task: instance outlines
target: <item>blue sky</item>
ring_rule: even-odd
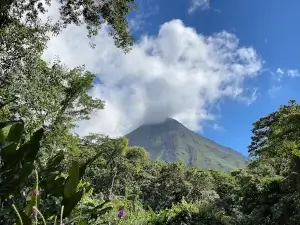
[[[134,31],[134,35],[137,40],[143,35],[156,35],[161,25],[173,19],[181,19],[186,26],[193,27],[197,32],[207,36],[224,30],[234,34],[238,37],[241,45],[250,46],[254,48],[260,56],[264,62],[263,69],[260,75],[253,79],[246,81],[245,86],[258,88],[256,101],[249,105],[242,102],[229,99],[221,99],[219,102],[219,109],[217,113],[220,117],[216,121],[223,129],[213,129],[211,124],[207,123],[202,132],[203,135],[214,140],[219,143],[237,150],[246,155],[247,155],[247,147],[250,142],[252,123],[261,117],[277,109],[281,104],[285,104],[291,99],[300,100],[300,92],[296,90],[300,83],[299,77],[291,77],[285,72],[279,82],[278,78],[279,74],[275,72],[280,68],[285,71],[290,70],[296,70],[300,69],[300,48],[299,44],[300,36],[300,1],[298,0],[226,0],[211,0],[209,8],[196,10],[192,13],[187,12],[191,2],[183,0],[163,1],[153,0],[143,1],[139,1],[140,7],[138,11],[131,14],[130,18],[140,18],[139,25]]]

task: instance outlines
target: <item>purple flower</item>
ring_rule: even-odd
[[[126,213],[125,212],[122,208],[120,211],[119,209],[118,217],[119,219],[124,218]]]
[[[34,191],[35,195],[40,195],[40,190],[36,189]]]
[[[36,218],[38,214],[38,211],[37,210],[33,210],[33,214]]]

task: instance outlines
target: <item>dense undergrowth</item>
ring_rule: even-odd
[[[194,167],[189,167],[179,163],[169,163],[149,161],[147,151],[139,147],[129,147],[125,138],[112,139],[95,133],[78,140],[76,152],[67,154],[68,149],[61,150],[50,156],[43,154],[43,140],[47,139],[43,129],[39,129],[30,137],[24,139],[24,123],[20,121],[1,122],[1,153],[0,196],[1,206],[0,219],[2,223],[13,224],[21,219],[23,224],[45,224],[53,224],[55,220],[65,224],[117,224],[138,224],[142,225],[159,224],[250,224],[296,224],[299,217],[299,147],[298,134],[300,130],[299,107],[294,101],[254,123],[253,140],[249,148],[250,154],[254,157],[247,168],[235,170],[228,174],[218,171],[203,171]],[[124,210],[123,215],[118,217],[118,211]]]

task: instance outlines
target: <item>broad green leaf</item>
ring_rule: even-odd
[[[76,161],[72,161],[72,163],[71,167],[69,171],[69,176],[66,182],[64,190],[64,194],[67,198],[71,196],[71,194],[75,192],[79,182],[80,181],[79,176],[79,163]]]
[[[19,123],[21,121],[6,121],[4,122],[0,122],[0,129],[2,129],[8,126],[12,125],[16,123]]]
[[[4,148],[12,144],[14,143],[10,142],[3,141],[1,142],[0,140],[0,151]]]
[[[34,168],[34,166],[33,162],[26,162],[26,163],[21,169],[19,172],[19,177],[20,177],[18,181],[18,185],[17,183],[16,186],[21,187],[22,187],[23,184],[26,179],[28,179],[29,176],[32,172]]]
[[[30,139],[29,143],[30,142],[39,142],[43,137],[44,133],[44,129],[42,128],[40,129],[35,132],[34,133]]]
[[[19,160],[23,158],[24,156],[24,160],[27,162],[33,162],[36,158],[38,152],[40,148],[40,140],[42,139],[44,130],[42,129],[38,129],[33,135],[28,142],[24,144],[18,149],[17,153],[17,157]]]
[[[39,142],[27,142],[18,149],[16,158],[19,160],[22,160],[24,157],[24,160],[28,162],[32,162],[35,161],[37,154],[39,150],[40,146]]]
[[[15,123],[11,126],[8,134],[6,138],[6,141],[12,142],[19,143],[20,140],[24,131],[24,124],[21,122],[17,122]]]
[[[63,218],[64,218],[68,217],[77,204],[79,203],[83,195],[83,190],[82,190],[80,191],[79,191],[73,194],[68,198],[64,198],[62,204],[64,205],[64,209]]]
[[[97,153],[95,156],[94,156],[88,159],[84,164],[80,166],[79,172],[80,178],[84,175],[86,168],[99,158],[102,154],[102,152]]]
[[[99,205],[95,207],[94,207],[93,211],[97,211],[98,209],[102,209],[105,205],[111,202],[110,200],[105,200],[104,202]]]
[[[1,129],[0,130],[0,143],[4,141],[5,139],[4,131]]]
[[[64,158],[64,153],[65,152],[61,151],[57,153],[54,157],[50,158],[48,162],[47,163],[46,167],[44,171],[45,172],[49,173],[52,172],[56,171],[59,165],[62,161]]]
[[[64,192],[64,187],[65,179],[64,177],[60,177],[50,182],[47,182],[46,187],[47,190],[54,195],[54,196],[59,197],[63,196]]]
[[[19,166],[15,166],[7,169],[7,173],[3,174],[2,175],[1,190],[5,189],[6,194],[13,194],[17,193],[25,187],[27,182],[25,182],[33,171],[34,167],[33,163],[25,163],[21,169],[19,169]]]
[[[3,161],[4,161],[4,165],[7,166],[11,164],[16,161],[17,161],[16,155],[17,151],[16,152],[17,144],[15,143],[9,143],[5,142],[7,143],[0,143],[4,145],[1,147],[0,155]]]
[[[57,186],[51,190],[48,191],[51,192],[54,197],[63,197],[64,193],[64,185],[62,184],[58,186]]]

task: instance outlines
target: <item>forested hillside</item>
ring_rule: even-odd
[[[112,26],[111,33],[117,46],[129,52],[132,40],[127,27],[126,16],[133,7],[131,0],[114,0],[95,5],[99,1],[61,1],[61,20],[44,22],[40,21],[38,15],[45,12],[43,4],[52,2],[31,0],[25,1],[11,0],[0,2],[0,172],[0,224],[18,224],[22,225],[41,224],[86,224],[161,225],[166,224],[177,225],[292,225],[299,224],[300,214],[300,105],[293,101],[253,123],[252,138],[249,148],[249,153],[252,159],[246,168],[233,170],[228,174],[220,171],[205,170],[175,162],[169,163],[150,160],[148,152],[141,147],[129,146],[126,137],[114,138],[95,133],[82,137],[74,134],[72,130],[78,120],[89,119],[93,111],[104,107],[104,102],[91,97],[88,92],[93,86],[95,75],[87,71],[83,67],[67,68],[58,60],[53,64],[46,63],[41,57],[50,36],[58,33],[69,24],[86,24],[90,35],[95,35],[101,24],[106,23]]]

